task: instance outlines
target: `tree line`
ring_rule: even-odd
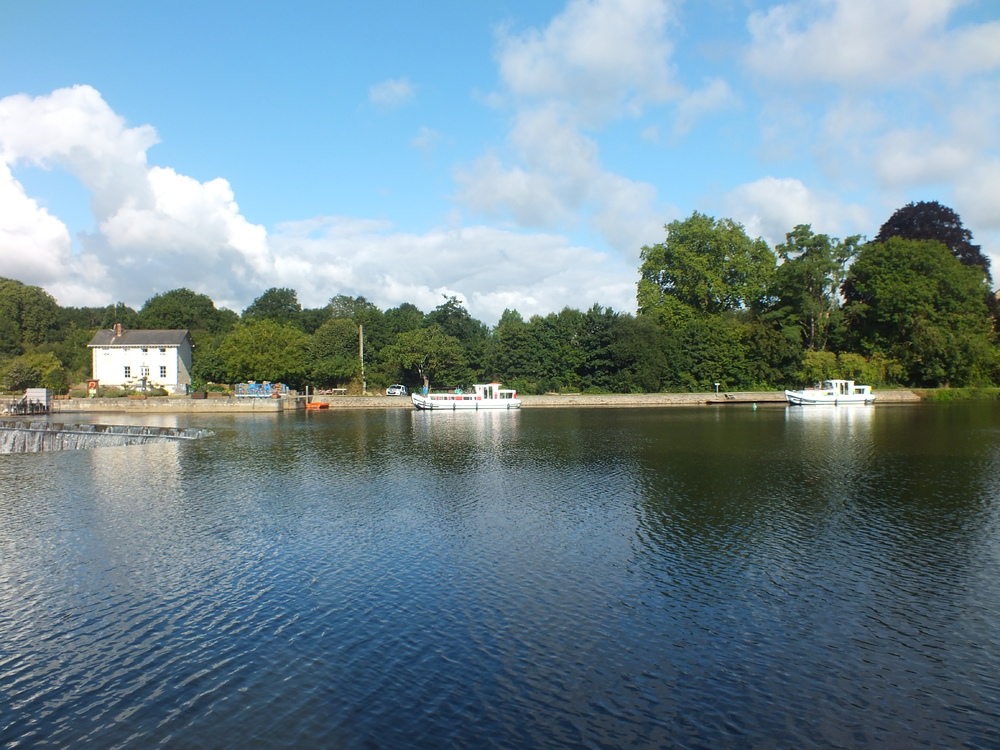
[[[636,314],[596,305],[585,311],[570,308],[525,319],[515,310],[506,310],[493,328],[472,317],[457,297],[449,297],[427,314],[408,302],[385,311],[362,297],[336,295],[320,308],[303,308],[292,288],[269,288],[240,313],[216,306],[210,297],[182,288],[155,295],[137,311],[121,303],[104,307],[61,307],[42,288],[0,278],[0,385],[10,390],[44,385],[62,393],[91,374],[89,342],[96,331],[119,323],[130,329],[189,329],[195,344],[192,373],[196,386],[266,380],[301,387],[380,390],[391,383],[453,387],[497,379],[525,393],[711,391],[717,382],[722,390],[770,390],[839,376],[878,386],[979,386],[1000,384],[1000,351],[997,347],[998,312],[987,260],[954,210],[932,202],[911,204],[896,211],[872,241],[815,234],[809,225],[797,225],[776,248],[748,236],[742,224],[697,213],[667,225],[664,241],[641,248]]]

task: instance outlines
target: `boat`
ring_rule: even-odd
[[[874,403],[875,398],[870,385],[856,385],[854,380],[831,379],[823,382],[821,387],[784,391],[787,401],[792,405],[820,405],[863,404]]]
[[[520,408],[521,402],[515,390],[503,389],[500,383],[475,384],[473,392],[467,393],[460,388],[446,393],[410,394],[413,405],[419,410],[471,410],[494,409],[515,409]]]
[[[318,410],[329,409],[330,404],[326,402],[310,402],[306,404],[306,410]]]

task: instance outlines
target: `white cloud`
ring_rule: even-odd
[[[397,79],[389,79],[369,87],[369,101],[378,106],[389,109],[398,107],[409,102],[414,98],[416,91],[414,86],[406,77]]]
[[[747,25],[753,39],[746,58],[749,67],[766,76],[780,80],[806,82],[823,81],[859,87],[882,86],[917,80],[929,73],[947,77],[992,70],[1000,66],[1000,21],[949,29],[949,20],[962,1],[954,0],[802,0],[777,5],[750,15]]]
[[[664,32],[674,16],[673,3],[662,0],[572,0],[543,30],[534,29],[515,35],[501,31],[498,54],[501,76],[509,92],[519,99],[551,101],[555,100],[572,103],[582,121],[597,123],[620,116],[623,111],[635,111],[648,102],[663,102],[677,95],[680,89],[674,81],[669,62],[673,49]]]
[[[549,312],[564,305],[585,306],[597,301],[620,309],[634,309],[634,266],[583,247],[573,247],[564,236],[545,234],[523,234],[480,226],[437,230],[420,235],[395,231],[387,223],[347,218],[323,218],[280,225],[270,235],[241,214],[229,182],[222,178],[201,182],[168,168],[147,166],[145,149],[157,142],[152,127],[129,128],[91,87],[79,87],[36,98],[17,96],[0,100],[0,152],[7,161],[70,171],[91,191],[95,226],[80,235],[81,254],[73,254],[67,227],[28,196],[12,175],[6,161],[0,163],[0,274],[45,286],[62,304],[97,305],[120,300],[137,307],[154,294],[183,286],[210,296],[218,305],[240,310],[268,287],[293,287],[305,306],[321,306],[335,294],[362,294],[385,308],[409,301],[428,311],[440,303],[443,293],[465,296],[471,314],[493,323],[506,307],[516,307],[526,315]],[[553,162],[556,167],[580,151],[571,149]]]
[[[33,285],[45,284],[58,279],[58,268],[70,261],[71,245],[69,233],[65,225],[25,194],[22,186],[13,176],[5,163],[0,162],[0,276],[11,278]]]
[[[21,217],[21,235],[31,237],[23,243],[34,248],[35,279],[47,275],[46,286],[70,296],[75,304],[101,304],[118,299],[137,305],[153,294],[186,285],[212,296],[219,304],[236,305],[255,289],[275,263],[267,247],[265,231],[242,218],[226,180],[218,179],[204,183],[163,168],[149,168],[145,151],[157,142],[155,130],[147,125],[130,128],[91,86],[77,86],[34,98],[20,95],[0,99],[0,149],[7,177],[3,187],[9,195],[2,213],[14,212]],[[91,209],[97,226],[79,236],[83,253],[73,255],[65,227],[25,197],[5,165],[19,163],[48,169],[61,167],[76,177],[91,192]],[[12,220],[3,220],[9,233]]]
[[[522,234],[484,226],[434,230],[422,235],[395,231],[386,224],[333,217],[283,225],[270,237],[275,253],[283,259],[284,270],[278,269],[279,284],[297,289],[301,303],[310,306],[321,305],[337,293],[361,294],[385,309],[407,300],[428,311],[442,302],[442,295],[455,294],[467,300],[470,313],[486,322],[494,323],[505,308],[517,308],[523,315],[544,314],[568,305],[577,307],[595,302],[625,310],[634,310],[635,267],[586,248],[574,247],[559,235]]]
[[[867,233],[869,224],[868,210],[860,206],[845,204],[836,196],[810,189],[798,179],[766,177],[737,187],[723,198],[723,205],[726,215],[742,223],[751,237],[763,237],[772,247],[784,242],[786,233],[799,224],[810,224],[814,232],[841,237]]]
[[[525,109],[518,113],[508,139],[518,163],[506,166],[495,152],[488,153],[469,166],[456,169],[455,179],[459,186],[457,199],[474,212],[492,216],[509,217],[517,226],[548,229],[564,226],[575,229],[582,218],[616,250],[632,258],[644,242],[649,228],[662,225],[663,209],[656,204],[656,192],[652,185],[632,180],[605,170],[600,163],[597,143],[572,125],[566,108],[555,104]],[[643,237],[642,241],[635,245],[636,237]]]
[[[146,185],[146,151],[159,141],[152,126],[127,127],[124,120],[111,109],[96,90],[88,85],[57,90],[49,95],[32,98],[22,94],[0,99],[0,157],[7,165],[20,163],[49,169],[58,166],[73,175],[92,193],[92,211],[100,221],[126,202],[148,203],[151,197]]]
[[[716,78],[706,81],[704,88],[685,94],[678,104],[678,111],[674,129],[674,135],[684,135],[691,131],[695,124],[705,116],[738,106],[739,99],[724,80]]]

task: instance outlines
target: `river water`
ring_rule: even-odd
[[[445,414],[392,410],[287,414],[134,417],[133,423],[209,429],[216,435],[196,441],[0,457],[0,747],[648,748],[999,747],[1000,737],[1000,405],[980,404],[810,408],[732,406],[652,409],[553,409]]]

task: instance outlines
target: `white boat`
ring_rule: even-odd
[[[874,403],[875,398],[870,385],[856,385],[855,381],[835,379],[824,381],[822,387],[797,390],[784,390],[787,401],[793,405],[827,405],[850,404],[863,404]]]
[[[411,399],[415,407],[420,410],[469,410],[492,409],[516,409],[521,407],[521,400],[517,397],[516,390],[502,389],[500,383],[476,384],[472,393],[465,393],[460,390],[446,393],[431,393],[424,395],[415,393],[411,394]]]

